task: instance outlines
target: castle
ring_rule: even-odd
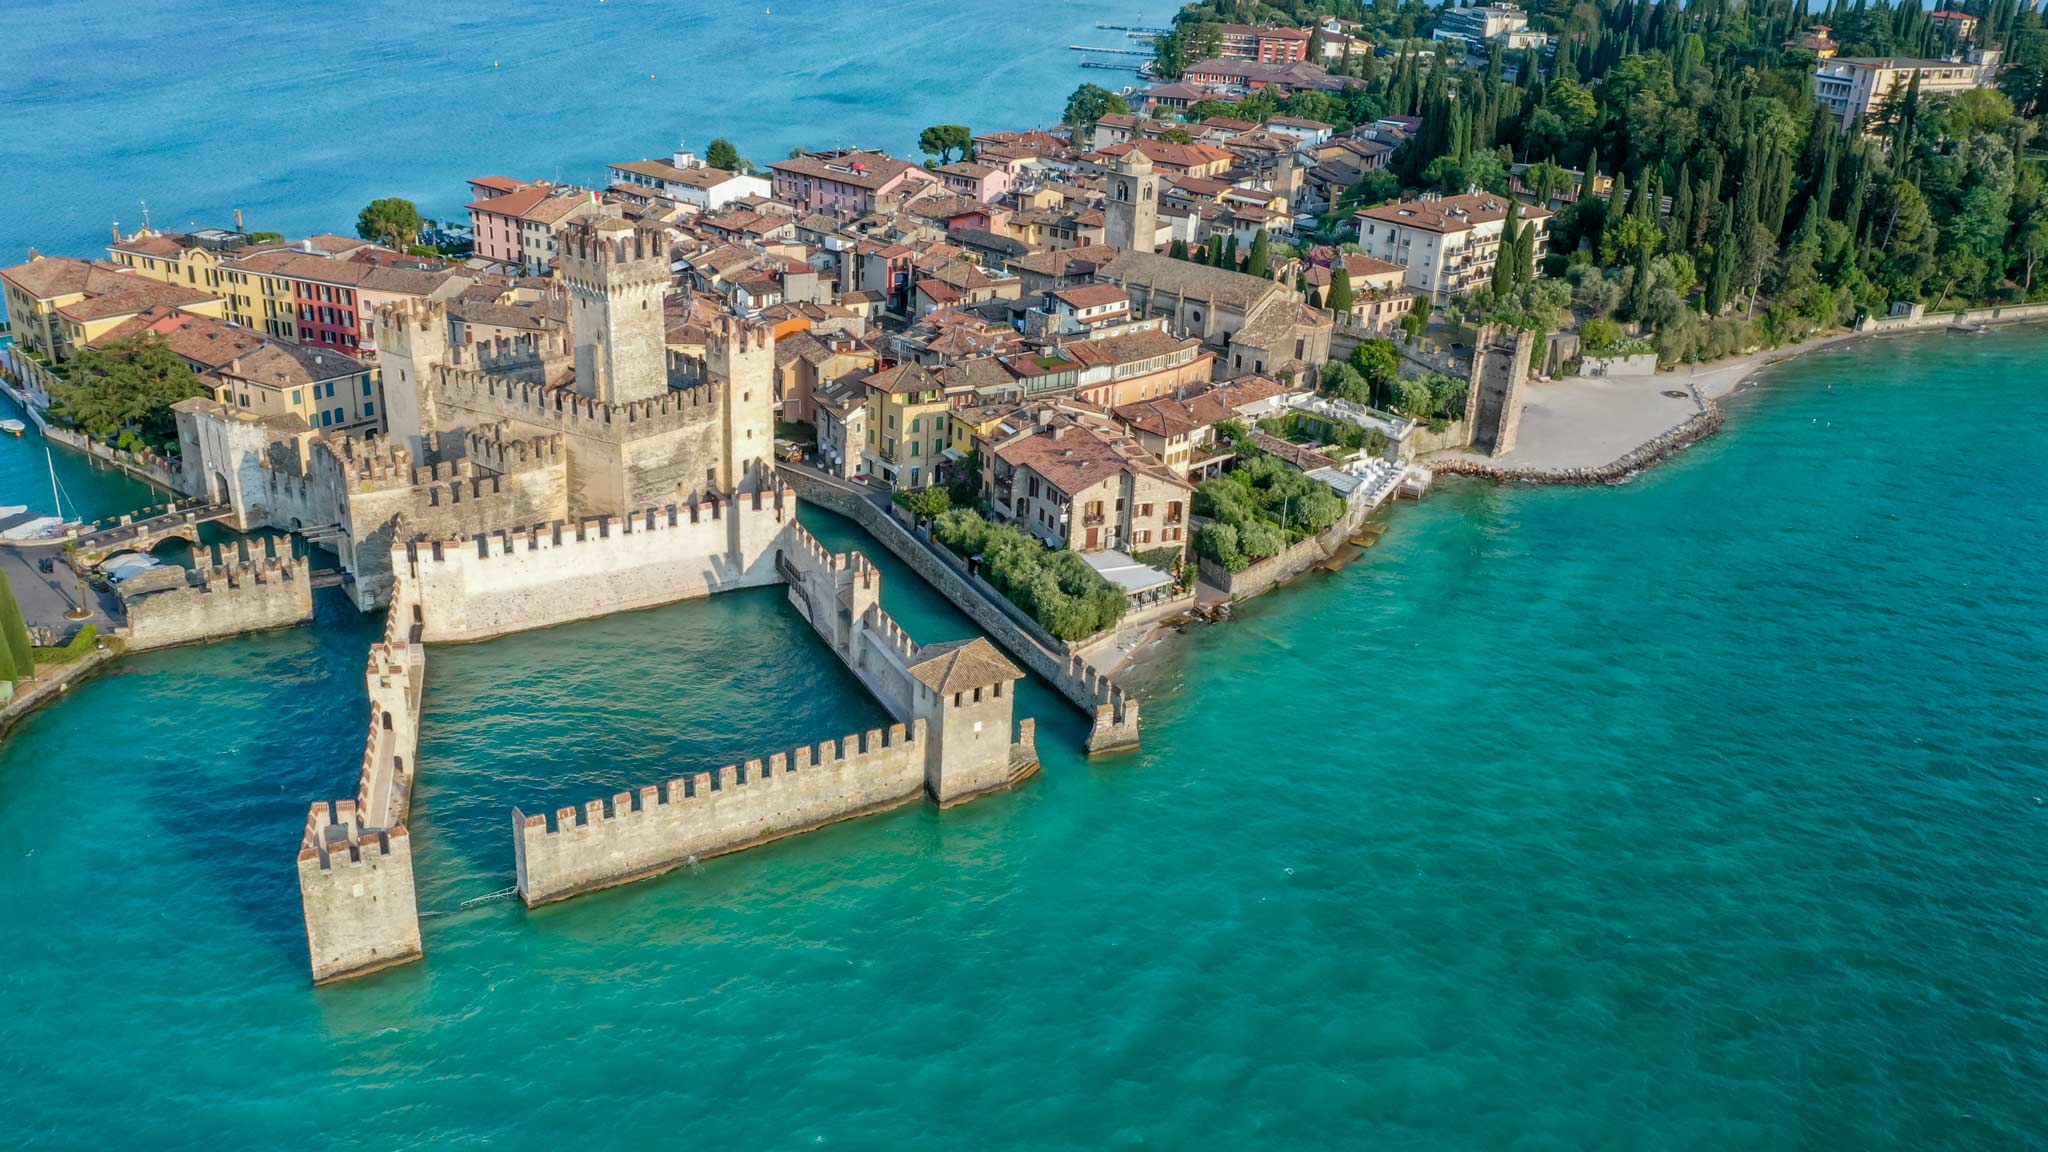
[[[656,874],[679,864],[930,796],[944,806],[1014,785],[1037,769],[1033,724],[1013,714],[1018,669],[985,639],[920,647],[880,608],[880,574],[857,553],[831,555],[796,522],[796,498],[773,470],[774,356],[770,330],[728,315],[713,324],[700,360],[669,352],[663,304],[671,279],[667,233],[611,215],[576,223],[564,235],[558,273],[570,299],[570,334],[457,344],[444,307],[432,301],[384,308],[373,322],[389,436],[372,440],[312,431],[299,418],[259,416],[204,397],[176,405],[187,489],[231,507],[234,527],[289,529],[335,552],[356,605],[387,610],[385,634],[368,655],[369,716],[355,795],[312,804],[296,861],[314,982],[363,974],[422,956],[408,823],[428,643],[477,640],[752,586],[788,584],[790,601],[898,722],[888,728],[662,782],[548,817],[512,812],[518,893],[530,906]]]

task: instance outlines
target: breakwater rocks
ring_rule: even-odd
[[[1564,485],[1614,484],[1624,482],[1717,431],[1724,419],[1717,403],[1705,399],[1703,409],[1683,423],[1648,441],[1608,464],[1590,467],[1541,469],[1505,467],[1478,460],[1456,458],[1428,460],[1428,467],[1437,475],[1453,474],[1513,483]]]

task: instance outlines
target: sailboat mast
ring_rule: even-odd
[[[46,462],[48,466],[54,501],[56,505],[55,514],[61,523],[63,519],[62,498],[57,482],[54,469],[54,462],[51,449],[46,445]]]

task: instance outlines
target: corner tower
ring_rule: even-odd
[[[1117,161],[1107,175],[1107,198],[1105,204],[1105,242],[1115,250],[1153,252],[1156,246],[1158,181],[1151,161],[1134,145],[1128,153]]]
[[[576,392],[609,405],[658,398],[668,392],[663,304],[672,279],[666,231],[613,216],[572,224],[563,234],[558,268],[570,294]]]

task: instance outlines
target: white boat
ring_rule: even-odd
[[[28,506],[24,505],[12,505],[10,506],[0,506],[0,520],[4,520],[10,517],[24,513],[28,511]]]
[[[12,435],[21,436],[25,433],[26,426],[23,421],[15,419],[0,420],[0,430]]]
[[[15,541],[35,541],[49,539],[61,535],[67,526],[66,522],[57,516],[41,516],[0,532],[0,539]]]

